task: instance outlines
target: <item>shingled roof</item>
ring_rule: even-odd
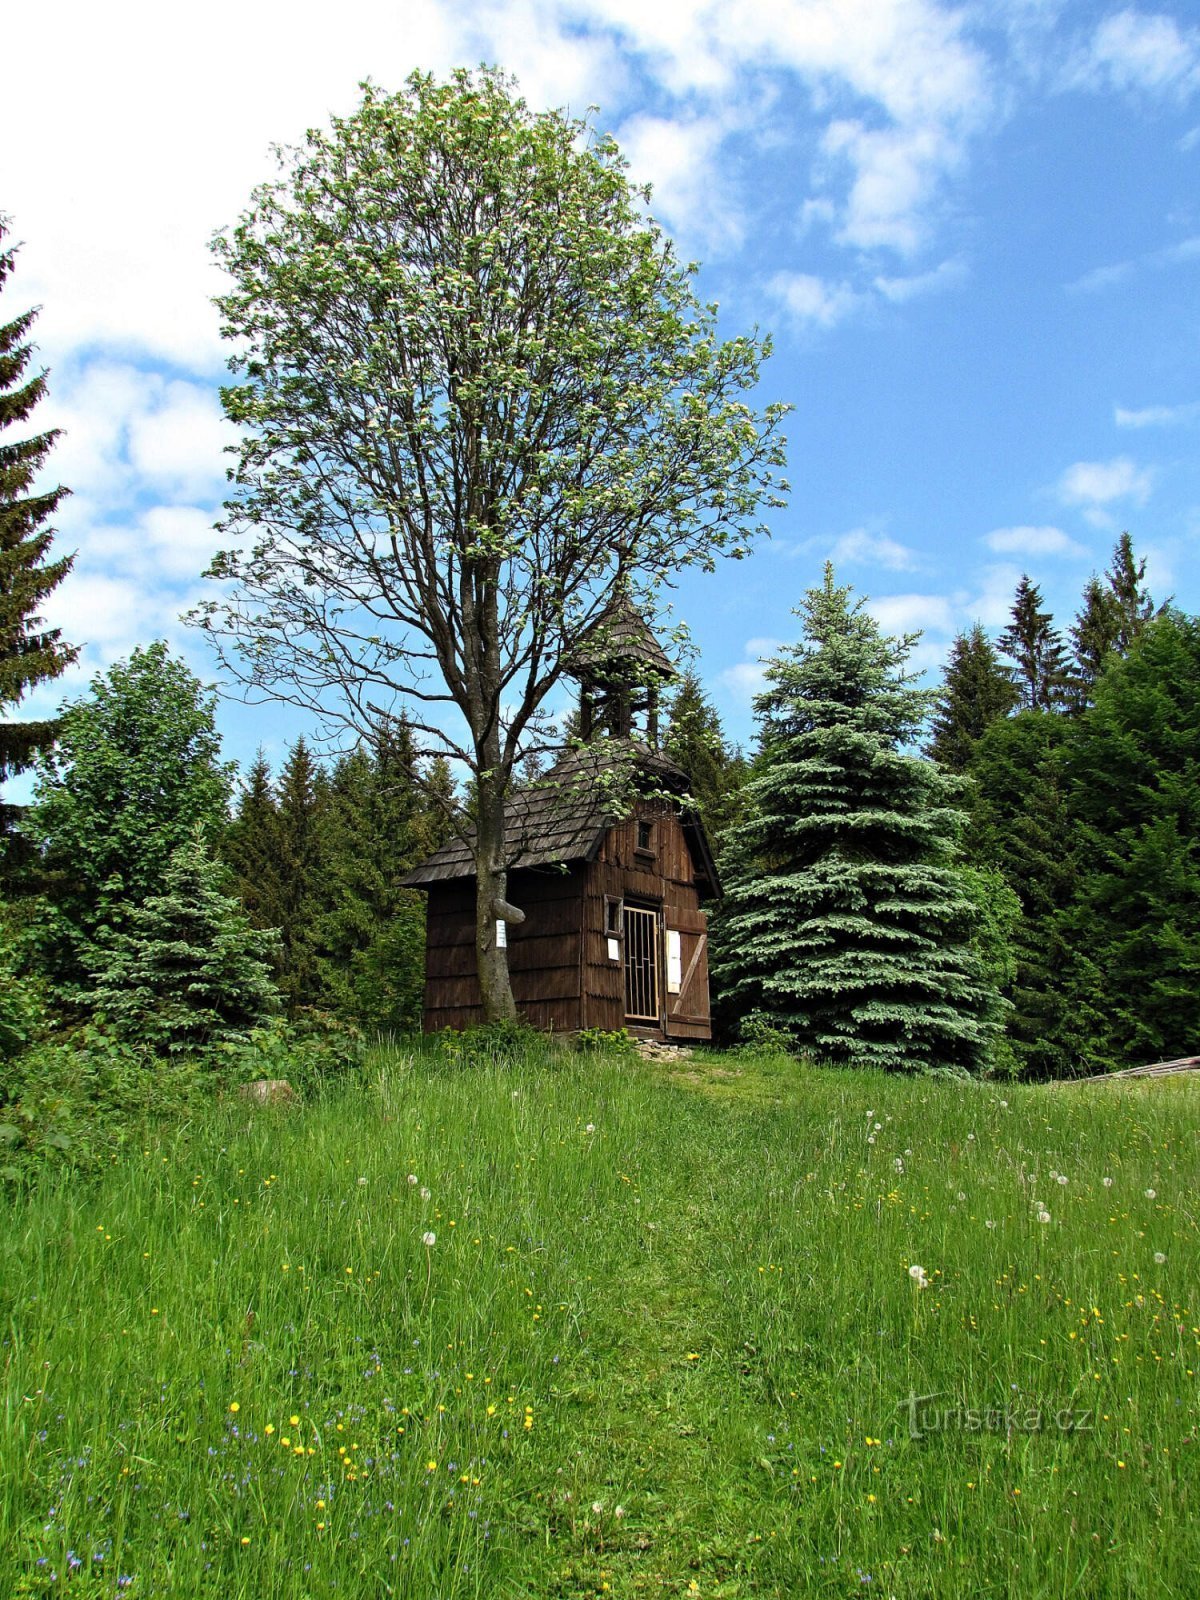
[[[679,767],[645,745],[629,744],[624,751],[615,751],[611,742],[588,746],[566,757],[536,783],[514,790],[508,798],[506,824],[510,870],[556,866],[594,858],[608,829],[623,820],[628,809],[614,809],[614,790],[609,779],[624,757],[654,788],[685,794],[688,780]],[[439,881],[475,877],[475,864],[469,833],[467,838],[453,837],[400,880],[403,886],[421,888]],[[711,852],[696,814],[685,809],[681,817],[697,864],[717,892],[718,883]]]
[[[598,670],[605,673],[631,665],[648,670],[653,677],[669,680],[676,678],[676,669],[642,615],[636,611],[628,596],[621,592],[600,616],[580,637],[568,657],[569,669],[574,676],[588,676]]]

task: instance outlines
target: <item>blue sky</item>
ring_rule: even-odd
[[[791,504],[751,560],[687,577],[673,601],[698,646],[702,675],[733,736],[748,741],[760,654],[797,635],[791,609],[830,557],[890,630],[923,630],[917,663],[935,669],[956,631],[976,620],[1001,628],[1022,570],[1035,578],[1064,626],[1124,527],[1147,557],[1154,595],[1200,608],[1200,33],[1189,5],[1141,8],[1035,0],[955,5],[929,0],[497,0],[484,4],[347,0],[336,9],[217,0],[201,8],[67,2],[48,12],[25,6],[1,25],[10,72],[0,116],[0,202],[24,246],[0,315],[41,303],[38,336],[53,392],[37,421],[65,428],[50,470],[75,491],[59,519],[64,546],[79,550],[75,571],[53,600],[53,618],[84,650],[71,680],[30,704],[47,708],[140,642],[166,635],[209,681],[217,667],[177,617],[200,593],[223,489],[225,429],[216,398],[225,360],[208,297],[220,287],[206,244],[273,169],[269,148],[354,107],[360,78],[398,87],[407,71],[493,61],[515,73],[533,106],[599,107],[684,255],[701,261],[700,294],[719,300],[729,334],[756,324],[776,338],[760,397],[789,401]],[[228,752],[244,764],[260,742],[275,761],[303,725],[294,713],[226,704],[220,714]]]

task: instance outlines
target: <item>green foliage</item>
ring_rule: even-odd
[[[0,1105],[0,1177],[29,1183],[46,1170],[64,1169],[90,1176],[111,1166],[139,1144],[149,1127],[157,1121],[181,1121],[213,1095],[213,1076],[192,1060],[163,1062],[139,1045],[92,1024],[69,1039],[39,1043],[6,1066]]]
[[[440,1053],[446,1061],[456,1066],[475,1069],[545,1056],[546,1043],[543,1035],[519,1019],[504,1019],[463,1030],[444,1029],[437,1037]]]
[[[225,892],[226,870],[209,856],[199,825],[192,837],[175,849],[165,870],[161,890],[128,910],[127,929],[95,948],[97,960],[89,1002],[119,1035],[167,1054],[198,1054],[222,1040],[235,1040],[262,1021],[279,1003],[268,963],[278,943],[275,933],[253,929],[239,903]]]
[[[132,911],[159,889],[173,852],[199,828],[209,840],[225,827],[233,767],[221,763],[213,700],[184,662],[171,657],[165,644],[157,641],[93,679],[88,695],[70,704],[63,714],[56,747],[37,761],[34,802],[22,827],[37,847],[50,910],[43,932],[46,961],[55,980],[78,985],[97,963],[97,950],[126,928]]]
[[[18,721],[12,713],[30,688],[58,677],[77,656],[77,650],[63,643],[59,629],[47,628],[40,613],[46,600],[71,569],[73,556],[48,560],[55,531],[47,524],[68,492],[64,487],[34,491],[34,484],[60,432],[56,429],[16,440],[7,430],[26,421],[46,394],[46,373],[28,374],[34,346],[27,339],[37,313],[33,309],[0,326],[0,782],[24,769],[53,743],[57,726],[54,721]],[[7,220],[0,214],[0,292],[14,267],[15,247],[3,244],[8,232]],[[3,836],[13,819],[9,808],[0,803],[0,857],[6,848]]]
[[[583,1054],[602,1055],[613,1057],[633,1057],[636,1053],[636,1042],[626,1029],[610,1030],[599,1028],[585,1028],[577,1031],[571,1038],[576,1049]]]
[[[789,1034],[767,1015],[760,1012],[753,1012],[741,1018],[738,1029],[740,1049],[756,1054],[777,1054],[789,1056],[794,1053],[793,1041]]]
[[[976,912],[956,870],[957,786],[938,766],[909,754],[930,698],[902,670],[914,640],[886,638],[848,588],[837,588],[828,565],[823,588],[809,591],[798,613],[804,619],[804,641],[767,664],[767,688],[755,703],[762,727],[761,748],[748,789],[748,820],[732,833],[722,867],[727,896],[714,930],[714,975],[728,1006],[769,1016],[802,1050],[816,1057],[903,1070],[933,1064],[980,1067],[986,1055],[991,999],[970,944]]]
[[[285,1080],[297,1094],[310,1099],[357,1076],[363,1064],[364,1048],[362,1033],[351,1023],[330,1014],[304,1010],[293,1018],[271,1017],[235,1039],[224,1039],[214,1049],[212,1058],[224,1083],[235,1085],[263,1079]]]
[[[1013,661],[1013,673],[1021,708],[1034,711],[1058,709],[1063,703],[1067,690],[1068,672],[1065,646],[1049,612],[1044,610],[1040,589],[1024,574],[1018,585],[1009,624],[999,637],[999,649]]]
[[[1092,702],[1095,685],[1111,654],[1125,656],[1156,610],[1144,582],[1146,560],[1136,558],[1130,533],[1123,532],[1114,548],[1112,562],[1103,583],[1093,574],[1085,588],[1082,607],[1070,632],[1076,664],[1070,685],[1072,708],[1078,712]]]
[[[1009,714],[1018,700],[1011,674],[1002,666],[997,653],[980,624],[976,623],[969,631],[959,634],[954,641],[935,706],[928,749],[929,756],[954,773],[964,773],[977,743],[991,723]]]
[[[1093,1019],[1085,1060],[1095,1071],[1195,1053],[1200,1035],[1200,620],[1168,612],[1143,625],[1124,658],[1114,657],[1095,687],[1095,703],[1079,720],[1067,754],[1069,801],[1077,832],[1077,855],[1082,867],[1063,926],[1084,967],[1072,1000]]]
[[[1071,708],[1077,712],[1090,703],[1094,686],[1111,652],[1115,649],[1120,629],[1119,608],[1111,591],[1094,573],[1086,585],[1081,606],[1070,632],[1075,662],[1070,685]]]
[[[958,869],[964,891],[975,907],[976,919],[972,945],[989,997],[989,1019],[993,1025],[988,1045],[987,1069],[992,1075],[1015,1076],[1019,1070],[1019,1063],[1006,1034],[1006,1027],[1013,1008],[1009,995],[1018,973],[1018,962],[1014,944],[1021,921],[1021,901],[998,868],[961,864]]]
[[[317,922],[324,900],[322,830],[329,797],[329,779],[314,761],[304,738],[299,738],[292,747],[279,778],[272,835],[275,852],[274,878],[277,898],[271,909],[270,924],[278,928],[280,937],[279,983],[289,1011],[313,1002],[319,991]]]
[[[293,1015],[309,1007],[334,1013],[369,1031],[397,1034],[420,1026],[424,976],[425,896],[398,886],[402,873],[441,844],[453,802],[453,786],[445,762],[432,762],[419,770],[408,725],[397,719],[338,761],[330,775],[317,767],[302,739],[290,751],[276,789],[262,753],[251,768],[235,817],[222,842],[222,855],[234,872],[241,897],[255,926],[281,930],[276,973]]]
[[[238,895],[254,926],[261,929],[278,927],[282,914],[283,890],[280,881],[281,867],[277,812],[269,764],[261,748],[257,753],[238,795],[234,820],[220,838],[220,854],[231,870]]]
[[[1077,857],[1075,831],[1068,806],[1064,767],[1073,726],[1071,720],[1046,712],[1026,711],[993,725],[980,741],[971,765],[974,798],[968,848],[975,865],[999,869],[1020,902],[1021,916],[1010,937],[1017,968],[1008,992],[1014,1006],[1007,1034],[1023,1075],[1036,1077],[1063,1077],[1077,1073],[1090,1024],[1068,997],[1080,955],[1065,932],[1062,917],[1073,897],[1082,865]]]
[[[728,828],[741,819],[742,793],[747,777],[747,765],[739,751],[727,745],[718,713],[703,691],[698,675],[690,669],[681,676],[672,698],[667,732],[663,745],[664,753],[688,775],[690,794],[695,800],[715,854]]]
[[[403,721],[388,723],[373,739],[339,762],[333,772],[323,823],[322,909],[317,923],[318,965],[323,1003],[369,1030],[388,1034],[420,1028],[423,998],[425,954],[425,895],[398,885],[402,873],[433,852],[444,839],[453,792],[446,767],[418,775],[411,731]]]
[[[0,1069],[17,1056],[31,1043],[44,1021],[44,1006],[40,986],[26,972],[28,939],[23,934],[11,909],[0,902]],[[0,1077],[0,1100],[4,1092],[4,1082]]]
[[[1120,536],[1113,552],[1112,564],[1106,573],[1107,583],[1113,599],[1118,620],[1114,646],[1119,655],[1126,655],[1156,612],[1155,605],[1145,585],[1146,560],[1136,556],[1130,534],[1126,530]]]

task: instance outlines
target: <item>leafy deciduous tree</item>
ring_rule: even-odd
[[[155,642],[93,679],[88,694],[65,708],[55,748],[41,756],[35,766],[35,799],[22,828],[38,850],[51,901],[51,920],[46,932],[48,959],[58,979],[77,982],[95,963],[90,947],[124,929],[132,909],[158,890],[173,852],[199,826],[206,837],[215,838],[226,825],[233,766],[221,763],[213,700],[184,662],[171,657],[165,643]]]
[[[233,585],[199,617],[245,682],[370,731],[404,702],[422,747],[460,760],[471,776],[477,887],[476,956],[486,1016],[515,1016],[506,958],[494,930],[506,894],[505,799],[522,749],[537,743],[544,702],[566,668],[573,640],[603,616],[618,581],[647,595],[681,567],[744,551],[763,504],[779,504],[782,405],[756,414],[745,401],[770,346],[752,337],[719,340],[714,307],[701,305],[667,241],[641,208],[614,142],[562,113],[532,114],[499,73],[485,70],[440,83],[416,73],[396,96],[367,86],[360,109],[284,157],[285,176],[257,191],[252,208],[216,248],[234,283],[221,302],[225,334],[240,343],[225,409],[244,434],[226,528],[247,538],[215,560],[212,573]]]

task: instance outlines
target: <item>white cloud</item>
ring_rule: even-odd
[[[773,277],[767,287],[784,311],[798,324],[830,328],[857,310],[862,303],[862,296],[847,283],[829,283],[814,275],[802,273],[779,273]]]
[[[45,408],[47,424],[64,430],[46,470],[69,486],[90,505],[101,509],[127,505],[142,494],[188,501],[203,497],[221,498],[227,460],[222,449],[237,436],[223,418],[217,397],[211,386],[173,378],[126,363],[103,358],[65,365],[52,384]],[[80,525],[78,503],[71,512],[71,522]]]
[[[173,610],[166,609],[160,596],[147,592],[145,584],[134,578],[95,573],[76,573],[71,574],[46,600],[45,613],[50,625],[61,629],[65,639],[85,650],[87,661],[93,665],[105,665],[125,654],[136,644],[157,636],[165,622],[173,618]]]
[[[1092,293],[1099,292],[1129,279],[1136,272],[1137,263],[1130,260],[1096,267],[1090,270],[1066,285],[1068,293]]]
[[[765,658],[776,656],[782,647],[780,641],[772,637],[755,637],[746,641],[744,649],[747,659],[723,670],[717,674],[715,681],[743,705],[748,705],[765,686]]]
[[[1171,406],[1159,405],[1133,409],[1116,406],[1114,410],[1114,422],[1119,427],[1137,429],[1160,426],[1171,426],[1187,424],[1200,419],[1200,401]]]
[[[872,533],[863,527],[850,531],[838,538],[829,553],[829,558],[835,564],[842,563],[872,565],[895,571],[913,570],[918,564],[915,550],[886,535]]]
[[[715,116],[680,119],[638,114],[621,125],[618,135],[622,150],[629,162],[632,179],[653,184],[651,211],[676,234],[698,241],[710,249],[741,244],[745,226],[721,173],[718,155],[728,124]]]
[[[1152,469],[1138,467],[1129,457],[1121,456],[1106,462],[1077,462],[1065,470],[1058,483],[1058,494],[1063,503],[1088,508],[1103,507],[1117,500],[1128,499],[1143,505],[1153,490],[1154,476]]]
[[[990,628],[999,628],[1009,622],[1015,591],[1022,575],[1020,567],[1006,563],[996,563],[985,567],[980,586],[975,592],[958,596],[959,608],[965,621],[969,623],[977,621]]]
[[[195,582],[199,578],[222,543],[222,536],[214,529],[214,518],[212,512],[197,507],[172,505],[152,507],[140,518],[139,529],[154,571],[166,580]]]
[[[958,165],[963,155],[962,145],[941,126],[933,124],[877,129],[856,120],[841,120],[830,124],[821,143],[824,154],[830,163],[848,162],[853,175],[837,236],[842,242],[863,250],[887,248],[902,256],[911,256],[926,242],[930,229],[929,204],[939,178]]]
[[[1200,87],[1200,35],[1194,30],[1182,31],[1173,17],[1125,9],[1102,19],[1087,45],[1076,55],[1067,72],[1067,86],[1181,97]]]
[[[967,276],[966,264],[960,259],[952,259],[941,262],[936,268],[923,273],[905,277],[876,276],[874,286],[885,299],[895,303],[905,303],[910,300],[927,294],[940,292],[960,284]]]
[[[1088,553],[1086,548],[1070,538],[1064,531],[1054,526],[1031,526],[1025,525],[996,529],[985,535],[985,542],[991,550],[999,554],[1018,555],[1035,558],[1046,557],[1085,557]]]
[[[218,494],[225,480],[226,461],[225,446],[236,441],[236,432],[225,420],[212,390],[178,380],[163,383],[147,382],[142,407],[129,420],[129,457],[131,465],[155,488],[182,499],[192,499],[208,491]]]
[[[874,597],[867,601],[867,608],[887,634],[900,634],[929,631],[952,635],[955,628],[953,600],[943,595],[910,593],[901,595]]]

